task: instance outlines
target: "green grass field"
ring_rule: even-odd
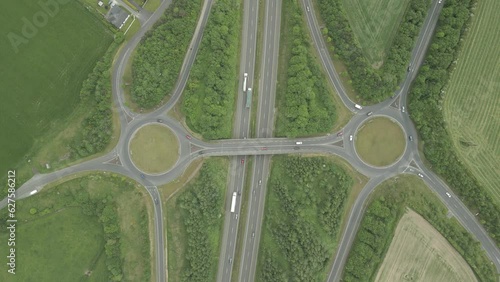
[[[459,156],[483,186],[489,191],[496,202],[500,204],[500,94],[500,57],[498,51],[500,44],[500,29],[491,27],[500,25],[500,19],[496,13],[500,8],[500,1],[486,0],[478,3],[471,27],[465,40],[463,48],[445,94],[444,107],[444,114],[449,132]]]
[[[178,159],[179,153],[179,145],[176,135],[168,128],[161,125],[149,125],[140,129],[134,136],[130,144],[130,152],[131,158],[135,165],[141,170],[148,173],[159,173],[167,171],[174,166]]]
[[[0,18],[0,31],[5,35],[0,42],[0,61],[3,67],[0,71],[0,83],[2,87],[0,109],[2,116],[0,120],[0,130],[3,134],[0,143],[0,178],[4,178],[5,170],[19,167],[26,157],[30,158],[40,146],[53,140],[44,140],[44,137],[67,127],[66,121],[73,115],[79,104],[79,93],[82,82],[112,42],[112,34],[92,13],[88,12],[81,3],[74,1],[59,6],[59,11],[52,17],[48,16],[45,26],[39,19],[35,30],[28,37],[24,37],[22,31],[28,25],[23,20],[33,23],[33,15],[43,12],[37,1],[21,1],[1,2],[0,9],[10,11]],[[21,43],[12,45],[9,38],[16,38]]]
[[[357,133],[354,137],[355,146],[358,154],[364,161],[372,165],[379,166],[386,166],[395,162],[400,157],[404,150],[406,139],[400,126],[391,120],[386,118],[376,118],[371,119],[360,127]]]
[[[108,174],[91,174],[45,188],[35,196],[16,202],[16,216],[19,222],[16,232],[16,246],[18,254],[18,272],[13,280],[5,270],[0,273],[0,281],[32,281],[32,277],[37,277],[37,281],[108,281],[109,272],[106,265],[107,256],[105,252],[105,234],[97,216],[84,214],[85,208],[77,200],[86,197],[104,204],[113,202],[119,221],[121,262],[124,280],[131,281],[147,281],[151,275],[150,241],[148,229],[152,203],[146,191],[124,177],[112,176]],[[0,213],[2,220],[0,234],[0,240],[6,242],[7,235],[4,217],[6,213],[6,208]],[[1,248],[2,265],[6,258],[6,249]],[[29,213],[32,208],[36,209],[36,214]],[[91,275],[85,276],[86,271],[90,271]]]
[[[379,67],[385,58],[387,49],[391,46],[392,40],[397,30],[409,0],[382,0],[378,1],[370,0],[344,0],[343,4],[353,31],[368,61],[375,67]]]

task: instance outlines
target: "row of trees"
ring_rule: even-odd
[[[470,23],[470,17],[476,4],[476,0],[447,0],[438,21],[438,25],[425,61],[412,87],[409,104],[411,116],[417,127],[424,144],[424,154],[428,161],[433,165],[433,169],[445,179],[472,211],[479,212],[480,221],[498,245],[500,241],[500,206],[494,202],[490,195],[460,160],[455,151],[450,137],[447,132],[442,110],[443,90],[448,82],[463,42],[463,38]]]
[[[302,11],[299,7],[297,1],[289,0],[284,7],[283,11],[283,15],[286,22],[283,27],[284,37],[286,42],[290,42],[290,52],[285,54],[286,58],[280,61],[286,65],[287,73],[286,82],[284,86],[279,88],[280,92],[280,107],[277,126],[277,135],[282,136],[293,137],[326,132],[331,129],[337,117],[333,99],[327,87],[326,79],[318,66],[315,58],[310,54],[311,50],[307,33],[304,27],[304,21],[302,15]]]
[[[270,236],[270,240],[264,239],[265,244],[261,262],[262,268],[259,274],[261,281],[315,281],[319,279],[324,271],[333,250],[334,240],[340,227],[340,217],[343,213],[347,195],[352,184],[352,180],[344,170],[325,158],[277,157],[273,164],[269,190],[270,195],[266,209],[266,221],[264,237]],[[278,247],[279,252],[274,251],[273,245]]]
[[[194,32],[201,8],[201,0],[174,0],[160,20],[155,25],[143,38],[133,59],[132,70],[132,75],[133,79],[131,93],[134,102],[140,106],[146,108],[151,108],[160,103],[162,99],[172,91],[174,87],[180,71],[187,48]]]
[[[392,240],[397,222],[409,207],[426,219],[435,229],[441,233],[454,248],[458,251],[471,267],[479,281],[496,281],[497,277],[495,267],[488,258],[478,241],[454,219],[447,217],[447,209],[430,191],[418,188],[411,182],[398,182],[388,181],[380,187],[376,197],[369,205],[366,212],[348,258],[344,272],[344,281],[364,281],[373,280]]]
[[[318,0],[321,15],[327,28],[328,34],[328,41],[333,41],[335,55],[340,57],[346,66],[354,88],[362,100],[369,102],[378,102],[383,100],[392,95],[399,86],[407,68],[413,47],[422,25],[427,11],[430,5],[430,0],[410,0],[407,8],[391,46],[387,53],[387,57],[382,67],[377,70],[373,68],[365,57],[359,44],[350,26],[341,0]]]
[[[182,107],[187,123],[191,129],[201,134],[208,139],[216,139],[229,138],[231,134],[235,95],[236,94],[237,72],[236,68],[240,33],[240,2],[229,0],[219,0],[214,4],[204,32],[203,38],[186,87]]]
[[[123,41],[123,34],[117,34],[114,41],[110,46],[101,60],[99,60],[87,79],[83,82],[80,94],[82,101],[90,110],[86,117],[82,122],[80,131],[73,139],[70,143],[72,157],[85,157],[99,152],[105,149],[110,142],[113,129],[112,120],[111,99],[112,95],[110,70],[112,65],[112,60],[116,50]]]
[[[186,231],[186,249],[185,262],[182,271],[182,281],[196,282],[197,281],[211,281],[215,279],[214,267],[216,266],[219,251],[218,244],[220,237],[221,226],[222,220],[221,216],[226,182],[226,167],[222,165],[216,160],[212,159],[205,162],[198,177],[194,183],[190,184],[186,191],[181,194],[177,200],[177,204],[180,208],[181,216],[183,225]],[[217,238],[214,242],[213,238]]]
[[[401,217],[404,206],[386,201],[382,198],[376,200],[368,207],[364,217],[345,266],[343,281],[367,281],[371,280],[378,269],[390,244],[396,226],[397,220]]]

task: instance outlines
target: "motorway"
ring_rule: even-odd
[[[417,146],[417,132],[407,112],[402,112],[401,107],[407,105],[408,90],[423,60],[442,6],[437,1],[433,2],[413,51],[411,61],[414,70],[409,72],[395,96],[378,104],[356,110],[346,94],[329,56],[310,0],[302,0],[304,12],[313,42],[327,76],[345,105],[356,114],[343,129],[344,136],[339,137],[335,134],[317,137],[296,139],[272,138],[280,23],[281,1],[265,0],[264,38],[262,49],[261,78],[258,85],[259,102],[256,119],[257,125],[256,138],[249,138],[251,110],[244,107],[244,95],[240,81],[234,124],[233,139],[210,142],[186,137],[189,133],[179,122],[167,116],[167,112],[174,106],[181,96],[197,53],[212,5],[214,0],[205,0],[198,23],[188,50],[176,85],[168,102],[150,113],[144,114],[134,113],[124,105],[124,96],[121,88],[123,73],[131,54],[147,31],[158,20],[171,2],[164,0],[159,7],[143,24],[140,30],[120,51],[113,68],[112,79],[114,105],[120,116],[120,137],[114,149],[103,156],[50,173],[36,175],[20,187],[16,193],[17,200],[30,196],[30,192],[41,189],[48,184],[73,174],[88,171],[101,171],[119,174],[132,178],[143,185],[150,194],[154,207],[156,270],[156,281],[167,281],[162,205],[157,186],[170,182],[179,176],[193,160],[210,156],[231,156],[229,185],[227,191],[225,221],[217,281],[231,281],[233,259],[241,259],[238,281],[255,281],[255,272],[265,199],[265,190],[271,154],[321,153],[337,155],[351,164],[356,170],[370,178],[354,203],[338,247],[328,281],[339,281],[346,258],[361,219],[366,201],[377,185],[390,178],[403,173],[423,176],[422,180],[429,186],[459,221],[480,243],[500,273],[500,251],[475,217],[443,181],[425,166],[420,158]],[[384,168],[370,166],[361,161],[348,137],[355,134],[360,125],[369,119],[378,116],[385,116],[398,123],[407,135],[413,136],[413,142],[408,141],[403,155],[396,163]],[[136,131],[142,127],[153,123],[169,127],[177,137],[180,145],[178,163],[170,171],[156,175],[145,174],[136,168],[129,156],[129,142]],[[248,86],[253,88],[258,9],[258,1],[245,0],[242,33],[242,45],[240,63],[240,80],[248,72]],[[250,181],[252,190],[247,216],[241,258],[234,257],[237,236],[238,222],[235,215],[229,212],[232,191],[242,192],[246,170],[247,158],[250,154],[256,156]],[[0,209],[7,205],[7,198],[0,201]],[[241,196],[238,196],[237,214],[241,205]],[[373,116],[367,116],[367,112],[373,112]],[[310,12],[306,12],[306,7],[310,7]],[[296,141],[303,142],[297,146]]]

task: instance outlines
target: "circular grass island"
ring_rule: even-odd
[[[176,136],[170,129],[165,126],[159,125],[148,125],[141,128],[134,134],[129,147],[131,159],[137,168],[143,172],[150,174],[157,174],[165,172],[171,169],[177,161],[179,156],[179,144]]]
[[[371,165],[381,167],[390,165],[399,159],[404,152],[406,139],[403,131],[397,122],[385,117],[379,117],[370,119],[361,126],[357,133],[355,141],[355,149],[360,158],[365,162]]]

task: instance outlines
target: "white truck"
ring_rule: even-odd
[[[235,192],[233,192],[231,207],[231,213],[234,213],[235,211],[236,201],[237,193]]]
[[[245,84],[247,84],[247,80],[248,74],[246,73],[244,73],[244,77],[243,88],[243,92],[247,91],[246,90],[247,85]]]

